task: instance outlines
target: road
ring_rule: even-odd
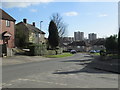
[[[90,62],[92,62],[93,58],[88,55],[84,53],[78,53],[73,56],[69,57],[61,58],[53,58],[50,60],[42,61],[38,62],[24,63],[25,64],[11,65],[3,66],[2,69],[2,84],[3,88],[117,88],[118,86],[118,74],[107,72],[91,68],[89,65]]]

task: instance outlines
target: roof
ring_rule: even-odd
[[[71,46],[87,46],[86,42],[84,41],[74,41],[71,43],[67,45]]]
[[[17,21],[16,20],[3,10],[1,8],[0,11],[0,19],[13,21]],[[1,16],[2,16],[2,17],[1,18]]]
[[[42,34],[44,34],[46,33],[42,31],[36,27],[30,24],[28,24],[26,25],[28,29],[33,30]]]
[[[15,25],[23,24],[29,29],[27,30],[31,30],[42,34],[44,34],[46,33],[42,31],[36,27],[30,24],[26,24],[22,22],[19,23]]]
[[[104,45],[105,44],[105,40],[103,39],[96,39],[98,40],[94,40],[90,42],[92,46],[93,45]]]

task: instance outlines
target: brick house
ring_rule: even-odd
[[[19,48],[20,44],[24,44],[24,42],[27,43],[36,43],[34,44],[45,43],[46,41],[45,36],[45,32],[42,31],[35,26],[35,22],[31,23],[33,24],[28,24],[27,21],[27,19],[23,19],[23,21],[16,24],[15,27],[15,33],[16,31],[15,35],[16,37],[15,38],[15,42],[16,46],[18,46]],[[22,40],[21,35],[23,38],[24,36],[23,41],[22,43]],[[21,41],[20,39],[21,37]]]
[[[14,31],[15,27],[14,29],[15,23],[16,20],[7,13],[1,9],[0,10],[0,44],[6,44],[8,48],[14,48],[15,47],[14,42],[14,33],[15,29]]]

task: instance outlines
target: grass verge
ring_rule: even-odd
[[[93,53],[96,55],[100,55],[100,53]]]
[[[71,56],[74,54],[66,53],[62,53],[64,54],[52,55],[46,55],[43,57],[52,58],[59,58]]]

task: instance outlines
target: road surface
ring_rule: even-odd
[[[74,55],[74,56],[62,58],[53,58],[50,60],[46,60],[44,61],[27,63],[15,65],[11,65],[3,66],[2,69],[2,80],[3,78],[2,84],[3,88],[118,88],[118,74],[108,72],[91,68],[89,65],[90,62],[94,59],[87,54],[83,53],[78,53]]]

